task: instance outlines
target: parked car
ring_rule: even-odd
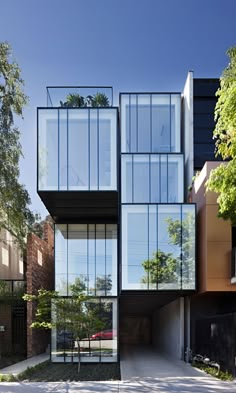
[[[109,329],[110,330],[105,330],[98,332],[94,334],[89,338],[92,340],[110,340],[117,336],[117,334],[115,330]]]

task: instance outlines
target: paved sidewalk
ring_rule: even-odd
[[[29,367],[31,367],[41,363],[47,360],[49,360],[50,357],[49,354],[44,353],[27,359],[18,363],[12,365],[2,369],[0,369],[0,374],[3,375],[7,375],[11,374],[16,375],[24,371]]]

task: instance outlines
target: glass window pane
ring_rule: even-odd
[[[139,95],[138,98],[138,152],[142,152],[146,153],[151,151],[151,130],[150,125],[151,127],[150,120],[151,115],[150,102],[150,95]]]
[[[182,283],[183,289],[195,289],[195,205],[182,205]]]
[[[57,224],[59,225],[55,225],[55,287],[56,291],[58,291],[60,295],[65,296],[67,295],[67,225]]]
[[[67,161],[68,158],[67,153],[67,110],[59,110],[59,189],[62,190],[68,190],[67,177],[68,164]]]
[[[103,189],[106,190],[111,189],[115,190],[117,187],[117,168],[116,164],[117,158],[117,141],[116,143],[117,133],[116,131],[117,127],[117,114],[116,110],[109,110],[100,109],[99,112],[99,189]]]
[[[161,171],[160,159],[160,155],[151,155],[150,170],[150,174],[151,184],[150,188],[151,192],[151,203],[158,203],[161,201],[160,198],[160,182],[161,176],[160,169]]]
[[[124,94],[122,95],[121,96],[121,114],[122,112],[121,119],[121,146],[122,152],[129,152],[131,151],[130,144],[130,107],[129,96],[128,94]]]
[[[152,95],[152,152],[170,152],[171,140],[171,136],[170,113],[170,95]]]
[[[149,261],[155,258],[158,249],[157,238],[157,206],[149,206],[149,248],[148,253],[149,257],[148,258],[148,262],[143,266],[147,268],[145,270],[148,276],[148,279],[149,289],[157,289],[157,283],[153,276],[153,275],[150,274],[149,267]]]
[[[152,262],[151,270],[150,272],[152,276],[158,280],[158,289],[181,289],[181,260],[180,262],[181,255],[181,205],[158,205],[158,252]]]
[[[133,198],[135,203],[145,203],[149,202],[150,198],[149,197],[149,156],[147,155],[134,155],[133,158],[133,183],[134,193]]]
[[[96,250],[95,241],[96,237],[95,228],[95,224],[89,224],[88,226],[89,230],[88,237],[88,294],[91,295],[95,295],[95,286],[96,266]]]
[[[115,224],[107,224],[106,227],[106,296],[111,295],[115,296],[116,294],[117,296],[117,225]]]
[[[88,189],[88,110],[69,110],[68,113],[68,162],[69,166],[68,170],[69,182],[69,189],[74,190],[81,190]]]
[[[137,289],[143,287],[143,276],[144,270],[142,266],[143,262],[148,259],[148,206],[132,205],[122,207],[122,289]],[[131,269],[135,275],[130,276],[130,270],[127,266],[132,266],[137,268]]]
[[[71,293],[70,285],[74,284],[83,291],[87,291],[87,273],[88,275],[87,266],[87,224],[72,224],[68,226],[68,277],[69,293]]]
[[[38,114],[39,116],[39,132],[38,139],[39,137],[38,150],[38,184],[39,190],[58,190],[58,110],[39,110]]]
[[[170,152],[180,152],[180,126],[181,98],[180,94],[175,94],[177,95],[172,94],[171,97],[171,148]]]
[[[96,227],[96,295],[99,296],[105,296],[105,289],[104,285],[106,270],[106,258],[105,229],[105,225],[103,224],[97,224]]]
[[[122,202],[124,203],[128,203],[133,202],[132,190],[133,178],[132,158],[132,155],[123,155],[122,158],[122,173],[121,177],[122,181]]]
[[[168,194],[167,189],[168,185],[167,181],[168,177],[167,160],[167,155],[162,155],[160,156],[161,174],[161,179],[160,177],[161,183],[161,201],[162,203],[166,203],[167,201],[167,196]]]
[[[98,188],[98,135],[98,124],[97,111],[93,110],[90,110],[90,175],[89,173],[90,181],[90,189],[93,190],[97,190]]]
[[[130,152],[137,152],[138,150],[138,143],[137,139],[138,139],[137,120],[138,118],[137,95],[133,94],[135,95],[130,95]]]
[[[170,203],[183,202],[183,177],[184,179],[183,170],[183,156],[169,155],[168,156],[168,202]]]

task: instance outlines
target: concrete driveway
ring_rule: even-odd
[[[159,354],[153,350],[151,346],[134,346],[130,345],[128,346],[124,346],[121,350],[121,379],[125,381],[140,380],[148,378],[168,378],[191,377],[202,377],[202,372],[199,370],[194,369],[194,368],[182,361],[169,358]]]

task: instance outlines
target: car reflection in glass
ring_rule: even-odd
[[[90,337],[90,340],[111,340],[116,337],[117,337],[117,332],[115,330],[111,330],[105,330],[98,332],[94,334]]]

